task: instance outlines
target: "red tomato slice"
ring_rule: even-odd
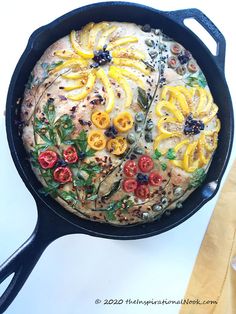
[[[147,199],[150,195],[150,193],[149,189],[147,185],[139,185],[135,191],[135,196],[142,200],[143,200]]]
[[[128,160],[124,165],[124,172],[127,177],[132,177],[137,174],[138,170],[138,168],[134,160]]]
[[[67,163],[73,163],[77,162],[78,158],[78,156],[75,148],[71,146],[68,147],[68,148],[64,150],[63,154],[64,158]]]
[[[50,150],[46,150],[48,151],[41,152],[38,158],[40,165],[43,169],[48,169],[53,167],[56,163],[58,159],[57,154],[56,152]]]
[[[150,185],[154,186],[158,186],[162,184],[163,176],[162,178],[162,174],[161,176],[160,173],[156,171],[154,171],[150,173],[149,176],[149,181]]]
[[[138,185],[136,180],[134,179],[125,179],[123,182],[123,187],[124,191],[128,193],[133,192],[135,191]]]
[[[151,157],[147,155],[142,155],[144,156],[141,156],[138,162],[138,165],[139,167],[142,172],[146,173],[150,172],[153,168],[154,167],[154,163]]]
[[[71,170],[67,167],[59,167],[55,169],[53,174],[54,180],[58,182],[63,183],[71,182],[72,180],[72,174]]]

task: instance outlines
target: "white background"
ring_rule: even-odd
[[[24,286],[13,303],[5,313],[12,314],[75,314],[79,313],[88,314],[118,313],[126,314],[141,313],[175,314],[180,309],[178,305],[113,305],[94,304],[95,299],[129,299],[151,300],[166,299],[177,300],[183,298],[196,256],[216,201],[216,197],[185,223],[164,234],[147,239],[132,241],[118,241],[95,238],[83,235],[66,236],[52,243],[46,250]],[[7,91],[12,73],[17,62],[27,43],[28,38],[35,29],[53,20],[57,17],[75,8],[95,1],[81,1],[69,0],[46,1],[9,0],[0,2],[0,29],[1,35],[0,64],[0,147],[1,151],[0,174],[0,191],[1,195],[0,212],[0,264],[18,248],[30,235],[36,223],[37,217],[35,202],[18,175],[10,156],[6,139],[4,121],[4,110]],[[180,1],[146,1],[135,1],[164,10],[172,10],[195,7],[201,10],[215,23],[227,39],[226,70],[226,75],[233,99],[235,99],[235,91],[233,85],[236,66],[235,59],[236,40],[235,31],[235,11],[232,5],[233,1]],[[4,289],[2,284],[0,291]]]

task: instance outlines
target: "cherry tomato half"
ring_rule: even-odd
[[[78,158],[78,156],[75,148],[71,146],[68,147],[68,148],[63,151],[63,155],[66,162],[69,163],[73,163],[77,162]]]
[[[154,163],[151,157],[147,155],[142,155],[144,156],[141,156],[138,162],[138,165],[139,167],[142,172],[146,173],[150,172],[153,168],[154,167]]]
[[[123,186],[124,191],[128,193],[133,192],[135,191],[138,185],[136,180],[134,179],[125,179],[123,182],[122,186]]]
[[[72,181],[72,174],[71,170],[67,167],[57,167],[54,171],[53,176],[55,181],[62,183],[67,183]]]
[[[53,167],[56,163],[58,159],[56,152],[50,150],[46,150],[48,151],[41,152],[38,158],[40,165],[43,169],[48,169]]]
[[[146,185],[141,184],[141,185],[138,186],[135,191],[135,196],[142,200],[144,200],[148,198],[150,194],[149,187]]]
[[[127,177],[132,177],[136,175],[138,171],[138,168],[134,160],[128,160],[124,165],[124,172]]]
[[[149,175],[149,181],[150,185],[154,186],[158,186],[162,184],[163,176],[162,178],[162,174],[161,176],[160,173],[156,171],[152,171]]]

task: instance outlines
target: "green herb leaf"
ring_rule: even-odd
[[[159,159],[162,155],[162,153],[157,149],[155,149],[154,153],[152,157],[153,157],[153,159],[159,160]]]
[[[205,179],[206,175],[205,169],[201,168],[197,169],[193,172],[193,173],[190,179],[189,187],[190,189],[192,188],[196,188],[202,184]]]
[[[170,160],[174,160],[176,158],[176,154],[173,148],[169,148],[171,149],[168,149],[166,156],[166,158]]]
[[[76,193],[75,193],[71,191],[61,191],[59,194],[65,201],[70,202],[74,205],[77,205],[75,204],[79,203],[78,197],[77,197]]]
[[[64,114],[56,121],[55,125],[57,129],[58,133],[59,136],[62,143],[69,140],[69,136],[70,136],[74,129],[74,126],[71,118],[68,114]]]
[[[51,125],[54,123],[55,117],[55,105],[53,104],[54,100],[51,98],[50,98],[44,107],[43,110],[47,119]]]
[[[148,98],[147,94],[145,90],[139,87],[138,88],[138,96],[137,100],[138,104],[143,111],[147,111],[149,105]]]
[[[195,86],[199,86],[203,88],[205,88],[207,84],[206,78],[205,77],[203,73],[201,72],[197,73],[188,75],[185,79],[186,83],[186,85],[194,87]]]
[[[52,180],[47,180],[47,186],[40,189],[39,192],[45,195],[45,196],[50,195],[55,198],[56,197],[58,196],[58,188],[60,184],[61,183],[56,182]]]
[[[101,170],[101,166],[98,165],[98,164],[91,162],[89,163],[84,163],[81,167],[80,169],[84,171],[90,175],[93,175],[99,173]]]
[[[87,200],[91,200],[92,201],[97,199],[98,195],[96,194],[95,194],[91,196],[86,198]]]
[[[84,153],[86,153],[86,157],[93,157],[94,156],[96,151],[91,148],[90,148]]]
[[[165,163],[161,163],[161,167],[164,172],[167,168],[167,164]]]
[[[49,72],[55,68],[63,63],[63,61],[56,61],[58,62],[53,62],[50,64],[45,62],[41,64],[41,65],[43,72],[43,79],[44,81],[47,77],[48,79],[49,73]]]
[[[112,184],[110,191],[101,197],[102,200],[106,200],[108,199],[118,191],[120,187],[121,183],[121,179],[117,181]]]
[[[85,152],[87,148],[87,134],[83,129],[79,134],[79,136],[75,139],[77,140],[75,140],[79,148],[82,152]]]

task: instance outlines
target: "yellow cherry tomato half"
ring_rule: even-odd
[[[106,139],[104,135],[101,131],[97,130],[93,130],[89,132],[88,137],[88,143],[91,148],[95,150],[101,150],[105,148],[106,144]]]
[[[124,153],[127,148],[127,142],[125,138],[121,136],[119,136],[113,139],[110,139],[107,144],[107,148],[109,152],[115,155],[120,155]]]
[[[94,125],[99,128],[104,129],[108,128],[110,125],[110,120],[109,116],[107,112],[97,111],[92,114],[91,119]]]
[[[132,115],[128,112],[124,111],[117,115],[118,116],[113,119],[114,125],[119,132],[125,132],[131,129],[133,126],[134,121]]]

